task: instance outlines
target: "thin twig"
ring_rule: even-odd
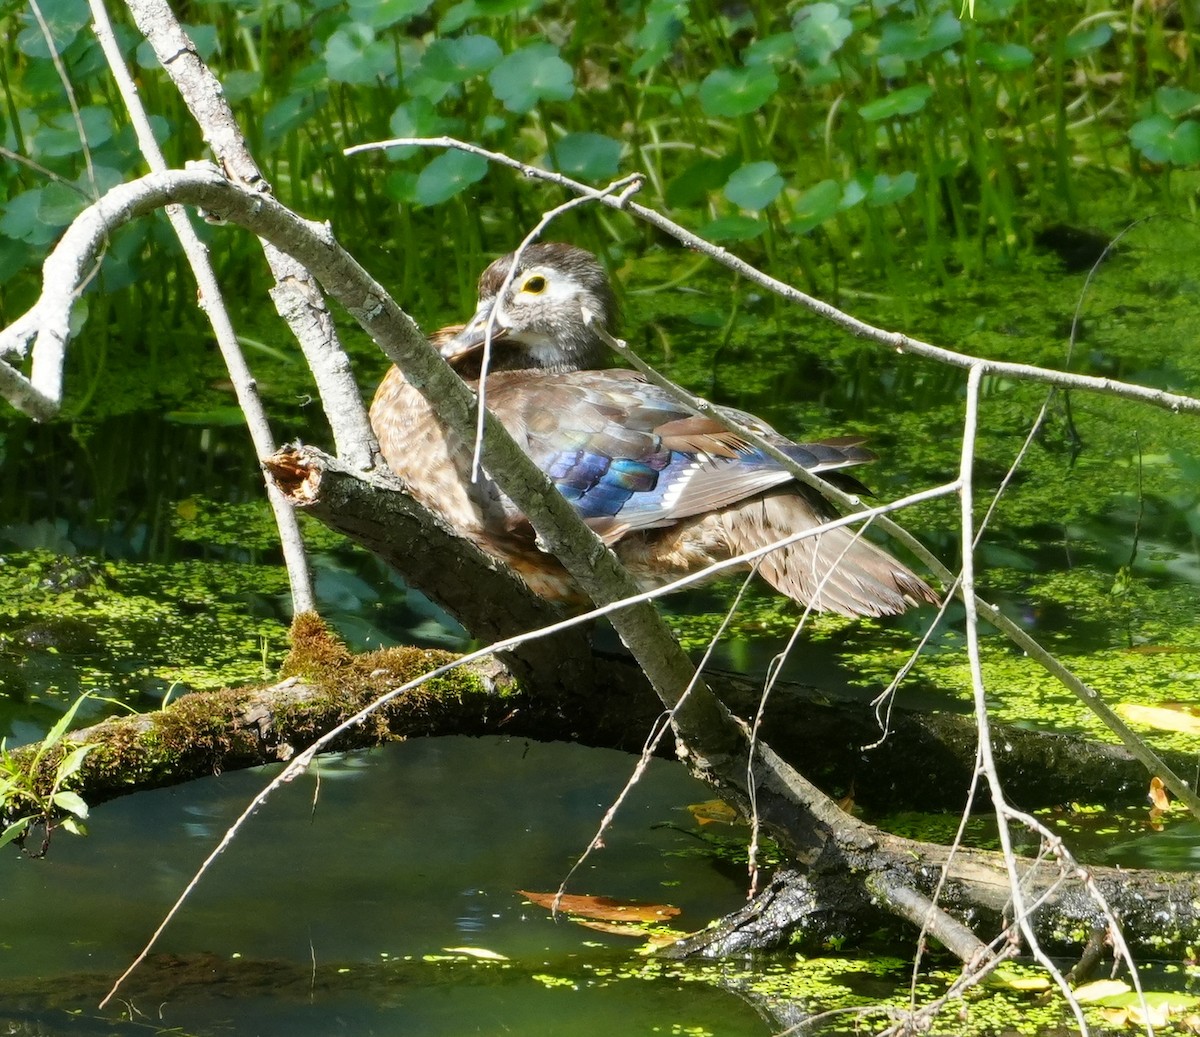
[[[269,457],[278,445],[258,393],[257,384],[242,351],[207,249],[196,232],[183,205],[168,205],[165,212],[181,245],[199,289],[199,306],[211,325],[258,458]],[[103,0],[89,0],[94,30],[134,127],[140,150],[151,170],[165,172],[169,167],[152,131],[151,124],[136,87],[124,63]],[[262,471],[266,492],[278,531],[290,587],[293,613],[313,611],[317,604],[297,515],[273,480]]]
[[[965,611],[967,647],[976,711],[981,766],[987,779],[997,820],[997,830],[1008,874],[1015,923],[1034,957],[1051,975],[1070,1005],[1083,1037],[1090,1033],[1081,1007],[1072,994],[1068,982],[1041,947],[1032,926],[1016,865],[1002,784],[993,758],[987,705],[978,640],[978,618],[975,595],[973,495],[972,491],[973,467],[978,421],[979,390],[983,374],[982,366],[969,369],[959,477],[962,566],[961,592]]]
[[[632,772],[624,785],[605,812],[595,834],[561,881],[553,902],[552,911],[557,911],[570,879],[596,849],[602,845],[603,838],[615,819],[620,807],[640,780],[666,734],[671,728],[671,723],[679,707],[686,699],[703,673],[712,655],[733,618],[749,586],[753,575],[752,571],[742,583],[734,600],[727,609],[722,622],[710,640],[703,656],[695,668],[695,676],[684,691],[675,707],[660,714],[653,725]]]
[[[1200,399],[1112,379],[1079,375],[1029,365],[980,359],[874,326],[763,273],[723,248],[713,245],[654,210],[625,199],[606,197],[597,200],[612,208],[628,212],[772,293],[800,304],[858,337],[868,339],[900,354],[909,354],[966,369],[979,365],[984,375],[1014,378],[1132,399],[1177,412],[1200,412]],[[465,151],[520,171],[526,177],[545,180],[579,193],[595,193],[595,189],[556,172],[537,168],[499,153],[449,137],[403,138],[357,145],[344,150],[346,155],[401,146],[442,147]]]

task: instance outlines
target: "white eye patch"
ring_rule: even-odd
[[[572,278],[557,270],[552,270],[546,267],[533,267],[524,271],[514,285],[512,304],[516,306],[540,303],[556,304],[563,303],[579,296],[582,291],[582,286]],[[540,282],[543,286],[540,291],[527,290],[524,286],[532,283],[531,287],[536,287]]]

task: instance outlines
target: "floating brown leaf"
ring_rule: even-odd
[[[1154,810],[1161,812],[1169,811],[1170,805],[1170,801],[1164,784],[1160,778],[1154,776],[1151,780],[1148,793],[1148,797]]]
[[[1152,706],[1130,703],[1117,706],[1116,710],[1128,720],[1171,732],[1200,736],[1200,719],[1189,711],[1176,706]]]
[[[518,889],[518,894],[537,905],[553,911],[557,900],[557,910],[573,916],[607,922],[622,922],[655,923],[674,917],[680,913],[680,909],[672,905],[660,904],[647,904],[629,901],[620,901],[610,897],[586,895],[564,895],[559,899],[556,892],[532,892]]]
[[[739,819],[739,813],[719,798],[689,805],[687,809],[700,825],[713,823],[735,824]]]

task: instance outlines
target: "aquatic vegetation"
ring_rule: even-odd
[[[48,553],[6,554],[0,569],[0,663],[5,665],[5,691],[11,700],[62,702],[85,690],[96,695],[86,712],[94,714],[106,699],[116,699],[145,708],[160,703],[163,696],[189,689],[212,689],[262,678],[273,672],[286,649],[287,628],[274,602],[286,598],[287,578],[279,566],[213,562],[135,563],[112,561],[100,564],[92,577],[80,584],[65,586],[53,576],[61,571],[62,559]]]
[[[1032,11],[1012,0],[979,0],[969,16],[952,0],[917,5],[846,0],[789,7],[711,5],[659,0],[604,11],[539,1],[328,5],[272,2],[196,5],[188,10],[197,50],[216,69],[281,200],[311,215],[330,218],[372,268],[395,273],[399,296],[418,313],[439,314],[464,306],[497,221],[524,223],[545,204],[538,190],[492,172],[478,156],[400,148],[383,167],[339,154],[347,143],[398,135],[456,134],[589,180],[638,169],[648,177],[642,197],[713,238],[739,242],[748,253],[832,286],[822,261],[891,277],[913,266],[943,284],[949,274],[1014,264],[1045,227],[1058,221],[1115,227],[1122,219],[1097,208],[1098,186],[1125,179],[1148,199],[1185,198],[1197,157],[1197,93],[1171,76],[1194,69],[1198,28],[1189,5],[1118,10],[1081,0]],[[48,182],[16,163],[6,164],[0,203],[0,268],[10,286],[3,306],[15,313],[30,297],[40,253],[93,193],[136,173],[129,126],[107,106],[104,70],[83,0],[60,0],[48,14],[55,45],[71,69],[95,174],[84,170],[82,144],[33,16],[16,8],[4,20],[15,43],[6,71],[8,133],[19,149],[64,179]],[[139,222],[117,233],[80,313],[99,347],[87,364],[95,377],[136,341],[158,376],[171,376],[156,340],[204,340],[187,309],[180,267],[163,257],[164,228]],[[169,83],[140,49],[141,89],[176,164],[197,154],[200,141]],[[637,229],[570,217],[565,233],[594,248],[633,240]],[[224,234],[214,254],[229,276],[253,283],[254,243]],[[454,241],[455,248],[431,279],[412,242]],[[104,301],[120,291],[131,305]]]
[[[6,740],[0,738],[0,847],[14,842],[32,856],[44,856],[49,847],[53,831],[59,828],[76,835],[86,835],[85,822],[89,813],[88,805],[81,796],[70,788],[71,780],[95,745],[71,743],[66,736],[84,699],[82,695],[69,707],[41,740],[35,751],[25,762],[16,760],[7,750]],[[27,850],[26,841],[39,827],[43,833],[37,851]],[[39,782],[43,768],[51,769],[52,778],[47,788]]]

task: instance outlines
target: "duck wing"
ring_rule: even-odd
[[[774,460],[712,419],[695,415],[635,372],[617,370],[560,373],[510,372],[493,375],[488,382],[488,404],[525,450],[599,535],[610,543],[631,532],[669,526],[689,517],[716,511],[791,481],[792,477]],[[792,459],[814,473],[833,472],[874,459],[853,437],[794,444],[750,414],[725,408],[723,413],[747,425],[782,449]],[[851,488],[862,488],[850,479]]]

